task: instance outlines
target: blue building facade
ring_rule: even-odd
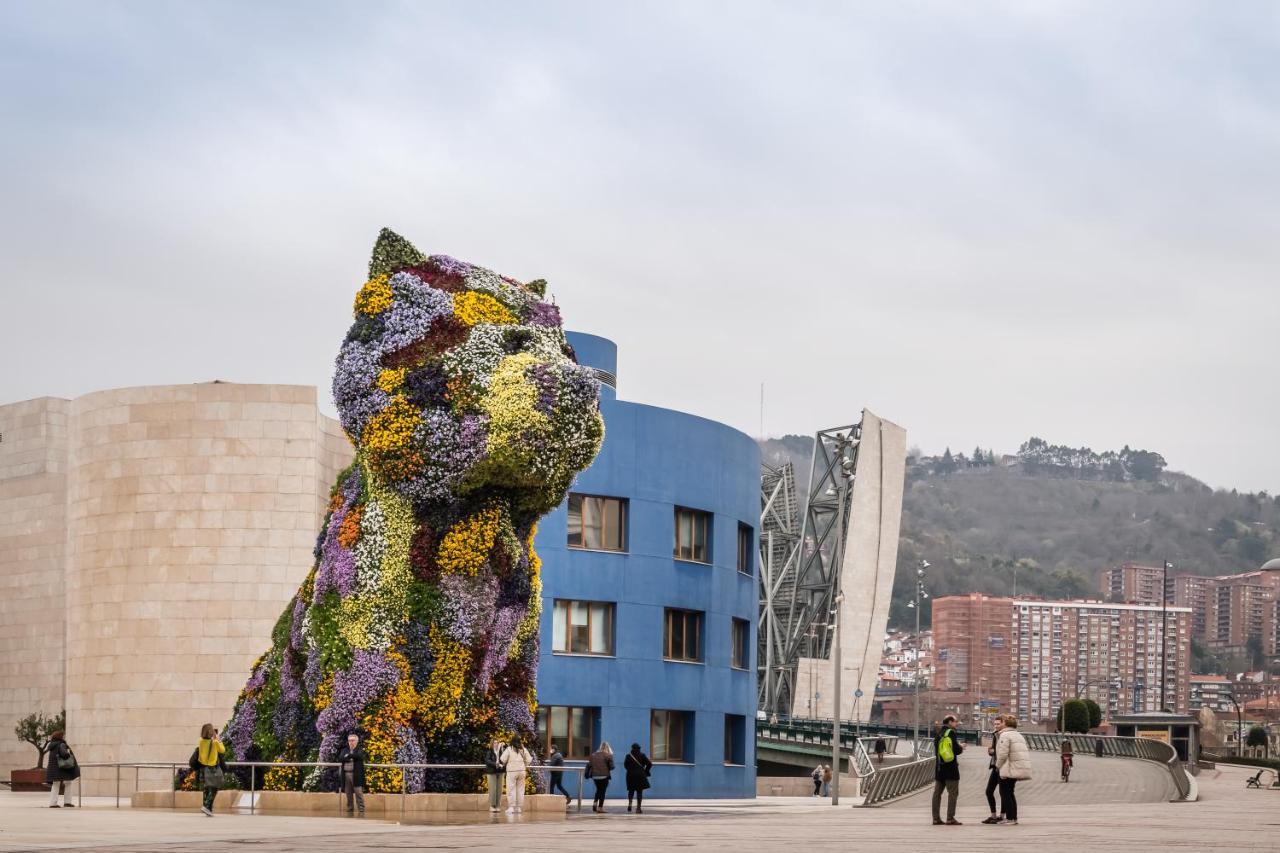
[[[759,449],[751,438],[728,426],[679,412],[616,399],[616,346],[592,334],[568,333],[580,363],[595,368],[602,380],[601,403],[607,434],[596,462],[578,477],[567,501],[540,523],[535,546],[542,560],[542,641],[538,683],[540,752],[554,741],[570,760],[583,757],[604,740],[614,748],[618,767],[609,794],[622,795],[622,756],[636,742],[655,762],[648,797],[750,797],[755,796],[756,534],[759,512]]]

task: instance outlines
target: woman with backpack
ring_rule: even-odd
[[[638,743],[633,743],[629,752],[624,760],[624,766],[628,796],[627,812],[631,812],[633,795],[635,800],[635,814],[642,814],[642,806],[643,792],[650,787],[649,779],[653,762],[642,752]]]
[[[65,808],[74,807],[70,800],[69,785],[80,777],[80,769],[74,754],[65,740],[65,733],[59,729],[51,735],[48,750],[49,763],[46,769],[46,780],[50,785],[50,808],[60,808],[59,795],[63,796]]]
[[[1004,726],[996,745],[996,763],[1000,778],[1001,805],[1005,819],[1004,823],[1010,825],[1018,825],[1018,814],[1015,787],[1018,781],[1028,780],[1032,779],[1030,752],[1024,737],[1017,729],[1018,721],[1014,715],[1005,715]]]
[[[528,768],[533,762],[533,758],[529,751],[522,745],[519,736],[515,736],[507,747],[500,753],[499,760],[505,769],[507,790],[508,806],[507,815],[522,814]]]
[[[196,772],[196,784],[203,790],[202,811],[207,817],[213,817],[213,807],[217,792],[223,784],[225,769],[225,747],[217,736],[217,729],[209,722],[202,727],[198,744],[192,755],[190,763]]]

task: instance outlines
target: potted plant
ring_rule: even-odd
[[[14,731],[18,739],[31,744],[38,752],[38,762],[34,769],[11,771],[11,790],[16,791],[47,791],[49,787],[45,780],[46,771],[44,765],[45,757],[49,749],[50,738],[53,733],[65,729],[66,716],[65,710],[54,716],[46,716],[41,712],[32,713],[18,722]]]

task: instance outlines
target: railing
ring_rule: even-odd
[[[170,808],[176,807],[177,789],[173,787],[180,771],[188,771],[188,765],[184,763],[149,762],[123,763],[85,763],[78,765],[81,769],[104,768],[115,768],[116,808],[120,808],[121,794],[121,770],[134,769],[134,787],[137,791],[139,772],[144,769],[169,769],[168,782],[172,795]],[[249,810],[251,814],[256,813],[257,775],[256,768],[269,769],[287,767],[340,767],[337,762],[246,762],[230,761],[224,765],[229,768],[249,768],[250,788],[246,791],[242,789],[226,789],[249,794]],[[365,769],[401,769],[401,816],[405,814],[408,791],[406,770],[484,770],[484,764],[368,763]],[[560,772],[577,774],[577,810],[581,812],[586,766],[566,765],[556,766],[530,765],[528,771]],[[79,805],[83,805],[83,778],[77,787]],[[338,790],[339,809],[345,794]]]
[[[1179,759],[1176,750],[1169,744],[1155,739],[1057,733],[1022,732],[1030,750],[1059,752],[1063,741],[1069,742],[1074,752],[1097,754],[1100,745],[1102,755],[1148,760],[1166,766],[1181,801],[1198,799],[1198,786]]]
[[[873,738],[879,736],[894,736],[904,739],[913,738],[917,729],[911,724],[904,725],[843,721],[841,730],[848,735],[857,732],[863,736]],[[772,725],[776,727],[786,727],[819,731],[825,730],[829,734],[832,728],[832,720],[828,718],[805,718],[793,717]],[[977,744],[987,732],[980,733],[976,730],[958,728],[953,730],[962,742]],[[922,720],[918,730],[921,737],[931,739],[935,733],[933,725]],[[765,727],[769,724],[758,720],[757,727]]]
[[[832,728],[829,723],[824,730],[818,725],[798,725],[757,723],[757,739],[761,739],[819,746],[831,749]],[[858,739],[848,726],[841,731],[841,750],[853,751],[855,742],[859,742],[866,746],[874,747],[874,742],[878,739],[884,739],[887,753],[896,754],[900,739],[896,736],[865,735]]]
[[[871,807],[929,786],[934,782],[935,760],[930,756],[902,764],[877,768],[869,780],[863,783],[863,807]]]

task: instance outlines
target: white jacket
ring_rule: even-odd
[[[533,760],[531,755],[527,749],[523,748],[516,750],[509,746],[503,749],[499,759],[505,766],[506,773],[525,772]]]
[[[996,747],[996,767],[1001,779],[1028,780],[1032,778],[1030,751],[1024,737],[1017,729],[1006,728],[1000,732]]]

